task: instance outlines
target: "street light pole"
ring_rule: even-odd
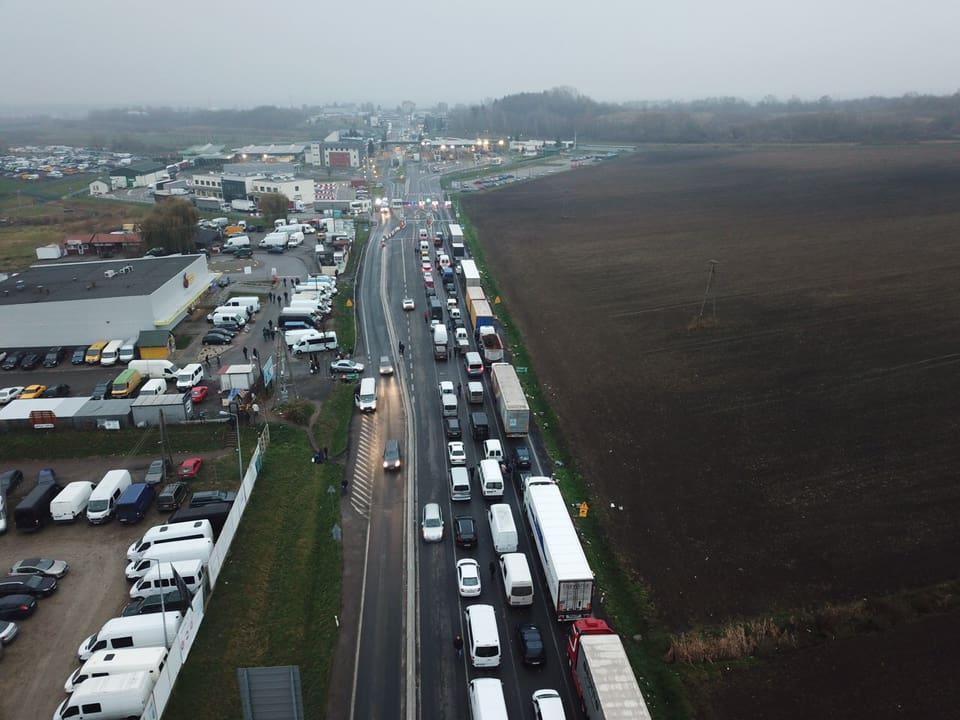
[[[221,411],[218,413],[222,416],[231,416],[235,421],[238,462],[239,475],[242,483],[244,473],[243,475],[242,451],[240,441],[239,418],[238,414],[226,411]]]
[[[164,596],[167,590],[163,590],[160,594],[161,600],[161,615],[163,628],[164,644],[165,649],[169,650],[170,646],[167,634],[167,627],[165,611],[165,601]],[[156,562],[158,571],[158,584],[160,584],[159,579],[162,573],[161,566],[161,560],[152,558],[150,560],[151,563]],[[171,565],[171,573],[173,573],[172,563]]]

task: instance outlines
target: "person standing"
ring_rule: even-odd
[[[491,579],[491,581],[494,577],[496,572],[496,561],[492,560],[489,563],[489,571]]]
[[[243,346],[242,350],[245,361],[247,361],[248,360],[249,352],[247,347]]]
[[[458,658],[461,658],[463,654],[463,640],[460,634],[456,634],[453,642]]]

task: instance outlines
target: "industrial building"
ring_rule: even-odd
[[[251,145],[232,149],[233,154],[243,160],[255,160],[285,162],[301,162],[307,145],[300,143],[289,144]]]
[[[104,339],[124,339],[138,336],[142,330],[172,329],[210,286],[215,277],[209,272],[205,255],[175,255],[167,257],[34,265],[25,271],[0,282],[0,337],[4,338],[5,346],[25,348],[64,345],[81,345]]]
[[[300,200],[306,203],[314,203],[315,194],[314,181],[309,179],[290,177],[274,177],[261,179],[254,181],[252,194],[257,195],[268,193],[278,193],[286,196],[289,201]]]
[[[146,187],[169,177],[165,166],[151,161],[141,161],[109,169],[110,182],[113,189],[124,188]]]
[[[357,137],[341,137],[340,131],[333,131],[321,142],[312,142],[308,147],[305,157],[306,162],[313,165],[328,167],[361,167],[366,157],[367,140]]]
[[[97,179],[88,184],[89,195],[96,196],[103,195],[110,192],[111,188],[109,184],[102,180]]]

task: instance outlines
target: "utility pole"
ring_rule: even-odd
[[[704,295],[698,315],[696,323],[697,327],[702,327],[703,316],[708,299],[711,299],[711,293],[716,273],[716,269],[720,261],[712,260],[708,260],[708,277]],[[713,318],[716,319],[716,302],[715,295],[712,299],[713,307]]]

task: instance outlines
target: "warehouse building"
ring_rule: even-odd
[[[341,137],[340,131],[333,131],[323,141],[310,143],[305,154],[305,160],[310,164],[334,168],[341,167],[359,168],[366,158],[367,140],[357,137]]]
[[[144,187],[155,184],[161,180],[170,178],[164,165],[149,161],[142,161],[110,169],[109,174],[112,188],[127,188]]]
[[[266,193],[278,193],[284,195],[290,201],[300,200],[306,203],[313,203],[315,196],[315,188],[313,179],[289,177],[262,178],[253,182],[253,194],[257,196]]]
[[[136,338],[142,330],[172,329],[210,286],[215,277],[209,272],[205,255],[176,255],[168,257],[36,265],[21,273],[0,282],[0,333],[6,347],[26,348],[62,345],[81,345],[104,339]]]

